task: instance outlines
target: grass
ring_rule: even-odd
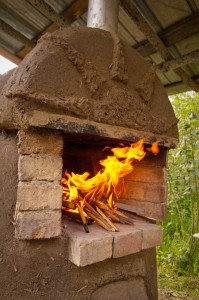
[[[179,299],[188,300],[198,300],[199,298],[199,277],[197,277],[179,276],[175,274],[169,273],[169,269],[167,273],[163,273],[159,271],[158,277],[159,291],[159,300],[170,300],[175,299],[175,300]]]

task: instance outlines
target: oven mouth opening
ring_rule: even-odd
[[[85,213],[86,224],[84,224],[81,214],[74,199],[69,200],[69,194],[63,193],[62,204],[62,233],[68,240],[68,259],[76,265],[81,267],[111,258],[117,258],[126,256],[150,248],[161,245],[162,241],[162,228],[154,223],[153,216],[149,215],[149,218],[145,218],[146,210],[140,212],[138,206],[138,212],[133,205],[131,210],[127,202],[138,201],[141,205],[145,201],[147,196],[142,191],[143,189],[150,188],[150,181],[157,180],[158,174],[154,175],[154,169],[161,173],[165,158],[165,150],[161,146],[159,154],[155,155],[151,152],[151,145],[136,141],[134,144],[141,143],[140,147],[146,154],[141,161],[135,159],[132,164],[134,168],[127,176],[122,178],[130,191],[126,193],[126,197],[122,195],[117,201],[114,197],[115,202],[115,206],[111,208],[103,195],[100,200],[95,198],[91,202],[89,197],[83,201],[88,201],[88,204],[82,201],[82,209]],[[113,156],[111,149],[117,148],[122,149],[129,147],[132,143],[121,140],[92,137],[88,135],[82,135],[64,134],[63,163],[63,171],[67,170],[68,173],[80,174],[82,177],[87,171],[91,176],[87,178],[92,178],[101,171],[103,173],[105,166],[99,162],[106,160],[108,156]],[[86,194],[79,187],[78,195],[86,198]],[[134,200],[129,196],[133,189],[135,191],[133,195]],[[135,194],[137,188],[138,193],[137,200]],[[75,179],[70,185],[74,186]],[[124,158],[118,160],[124,162]],[[135,172],[135,181],[134,178],[134,170]],[[154,176],[153,180],[149,179]],[[164,178],[160,176],[162,181]],[[66,188],[66,184],[62,185]],[[92,192],[90,196],[92,199]]]
[[[133,178],[134,165],[139,165],[140,161],[146,158],[150,159],[150,156],[157,156],[159,152],[158,142],[154,142],[151,146],[144,144],[144,139],[133,143],[114,140],[92,139],[87,136],[77,136],[72,140],[66,135],[64,140],[63,161],[63,176],[61,180],[63,190],[62,203],[62,218],[82,224],[85,232],[89,234],[89,228],[91,224],[96,224],[108,231],[115,232],[119,231],[117,225],[118,223],[131,225],[135,222],[133,216],[118,208],[118,204],[123,197],[127,199],[128,183],[125,179],[128,175]]]

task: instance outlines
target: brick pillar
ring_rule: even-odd
[[[18,186],[16,210],[15,216],[16,222],[16,227],[15,234],[16,238],[23,240],[26,239],[46,239],[59,237],[61,232],[61,216],[62,194],[62,187],[60,183],[60,180],[62,176],[62,165],[63,139],[60,133],[61,132],[43,129],[32,129],[28,131],[24,131],[20,130],[18,134],[19,141],[18,144],[18,151],[19,155],[18,166],[19,183]]]

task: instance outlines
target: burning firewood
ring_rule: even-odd
[[[96,209],[97,211],[102,217],[111,227],[113,229],[115,230],[113,231],[119,231],[117,228],[110,220],[102,211],[103,210],[99,210],[101,209],[96,206]]]
[[[80,223],[82,223],[82,220],[80,215],[78,211],[71,210],[67,209],[64,207],[62,207],[62,212],[65,217],[70,220]],[[84,218],[86,218],[86,221],[87,225],[91,225],[93,222],[93,220],[89,217],[88,216]]]
[[[118,231],[116,227],[113,225],[111,221],[107,222],[107,219],[102,216],[102,214],[101,214],[88,203],[85,203],[86,208],[85,209],[86,213],[92,218],[101,226],[107,230],[110,231]]]
[[[69,200],[63,199],[62,204],[63,207],[67,207],[67,208],[75,210],[76,208],[76,207],[75,203]]]
[[[76,203],[77,207],[77,208],[79,212],[80,216],[82,220],[82,223],[86,233],[90,233],[89,232],[85,216],[84,215],[83,210],[78,202]]]
[[[115,213],[110,210],[104,210],[104,214],[111,220],[114,222],[120,222],[120,220]]]
[[[100,200],[96,200],[95,203],[98,207],[105,210],[109,210],[109,209],[108,205],[107,205],[101,201]]]
[[[96,221],[98,225],[99,225],[108,231],[116,231],[111,227],[108,225],[110,224],[106,224],[99,215],[99,214],[97,215],[92,212],[87,209],[86,210],[87,214],[95,221]]]
[[[63,212],[72,219],[82,223],[85,231],[89,233],[88,226],[88,219],[90,218],[106,230],[114,232],[118,231],[117,227],[112,222],[119,222],[123,224],[133,224],[133,218],[130,217],[123,212],[117,209],[116,202],[123,193],[125,189],[124,180],[122,179],[133,171],[132,161],[136,160],[140,160],[144,158],[146,154],[144,147],[143,139],[127,147],[124,146],[111,149],[113,155],[99,162],[104,168],[93,177],[87,172],[81,175],[72,173],[70,174],[66,171],[62,179],[63,191]],[[157,142],[148,150],[154,152],[155,155],[159,152]]]
[[[120,222],[124,224],[127,224],[132,225],[134,221],[133,218],[131,218],[128,216],[123,212],[119,210],[116,210],[115,213],[118,217]]]

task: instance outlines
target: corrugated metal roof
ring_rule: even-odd
[[[129,44],[133,46],[134,44],[135,46],[136,42],[134,38],[132,36],[124,27],[123,25],[122,27],[122,25],[119,21],[118,26],[118,32],[120,36],[120,38]]]
[[[49,20],[39,12],[26,1],[24,0],[0,0],[0,6],[2,7],[12,14],[17,20],[21,20],[21,22],[22,22],[36,33],[38,33],[48,26],[49,24]]]
[[[17,19],[15,14],[11,14],[6,7],[4,9],[1,5],[1,1],[0,3],[0,17],[4,22],[8,24],[22,34],[29,39],[31,39],[35,37],[35,31],[31,29],[31,28],[27,26],[27,21],[26,23],[21,20]]]
[[[140,31],[132,20],[124,10],[122,7],[120,7],[119,12],[119,20],[121,24],[124,28],[127,31],[131,33],[131,36],[136,43],[139,42],[143,41],[145,38],[144,34]]]
[[[134,0],[135,3],[138,8],[142,13],[146,19],[150,24],[154,32],[160,32],[162,28],[162,27],[157,17],[149,7],[146,2],[147,1]]]
[[[139,10],[150,25],[154,32],[158,33],[161,38],[165,41],[172,56],[176,58],[199,49],[199,34],[194,26],[197,26],[199,33],[199,0],[131,0]],[[46,31],[53,31],[57,29],[58,25],[54,23],[29,3],[28,0],[0,0],[0,19],[29,40],[37,39]],[[120,38],[134,47],[148,60],[157,65],[164,61],[161,57],[148,42],[144,34],[140,31],[128,12],[120,5],[119,13],[118,30]],[[62,14],[70,22],[72,26],[85,26],[87,19],[87,0],[39,0],[45,2],[58,16]],[[2,53],[12,60],[22,58],[31,50],[16,35],[11,35],[2,28],[0,31],[0,46],[3,50]],[[173,70],[165,73],[158,73],[159,78],[166,87],[181,81],[181,79]],[[199,83],[199,61],[182,67],[188,76],[196,78]],[[180,30],[182,25],[182,32]],[[192,27],[194,32],[192,34]]]
[[[45,2],[51,6],[56,13],[60,14],[72,4],[73,0],[55,0],[57,1],[51,0],[45,0]]]
[[[7,50],[13,54],[14,54],[18,51],[23,48],[23,44],[13,38],[6,33],[4,32],[0,29],[0,43],[1,47],[5,48]]]
[[[192,12],[187,1],[185,0],[145,0],[145,1],[150,9],[156,17],[161,25],[162,28],[166,28],[171,25],[184,18],[192,14]]]

